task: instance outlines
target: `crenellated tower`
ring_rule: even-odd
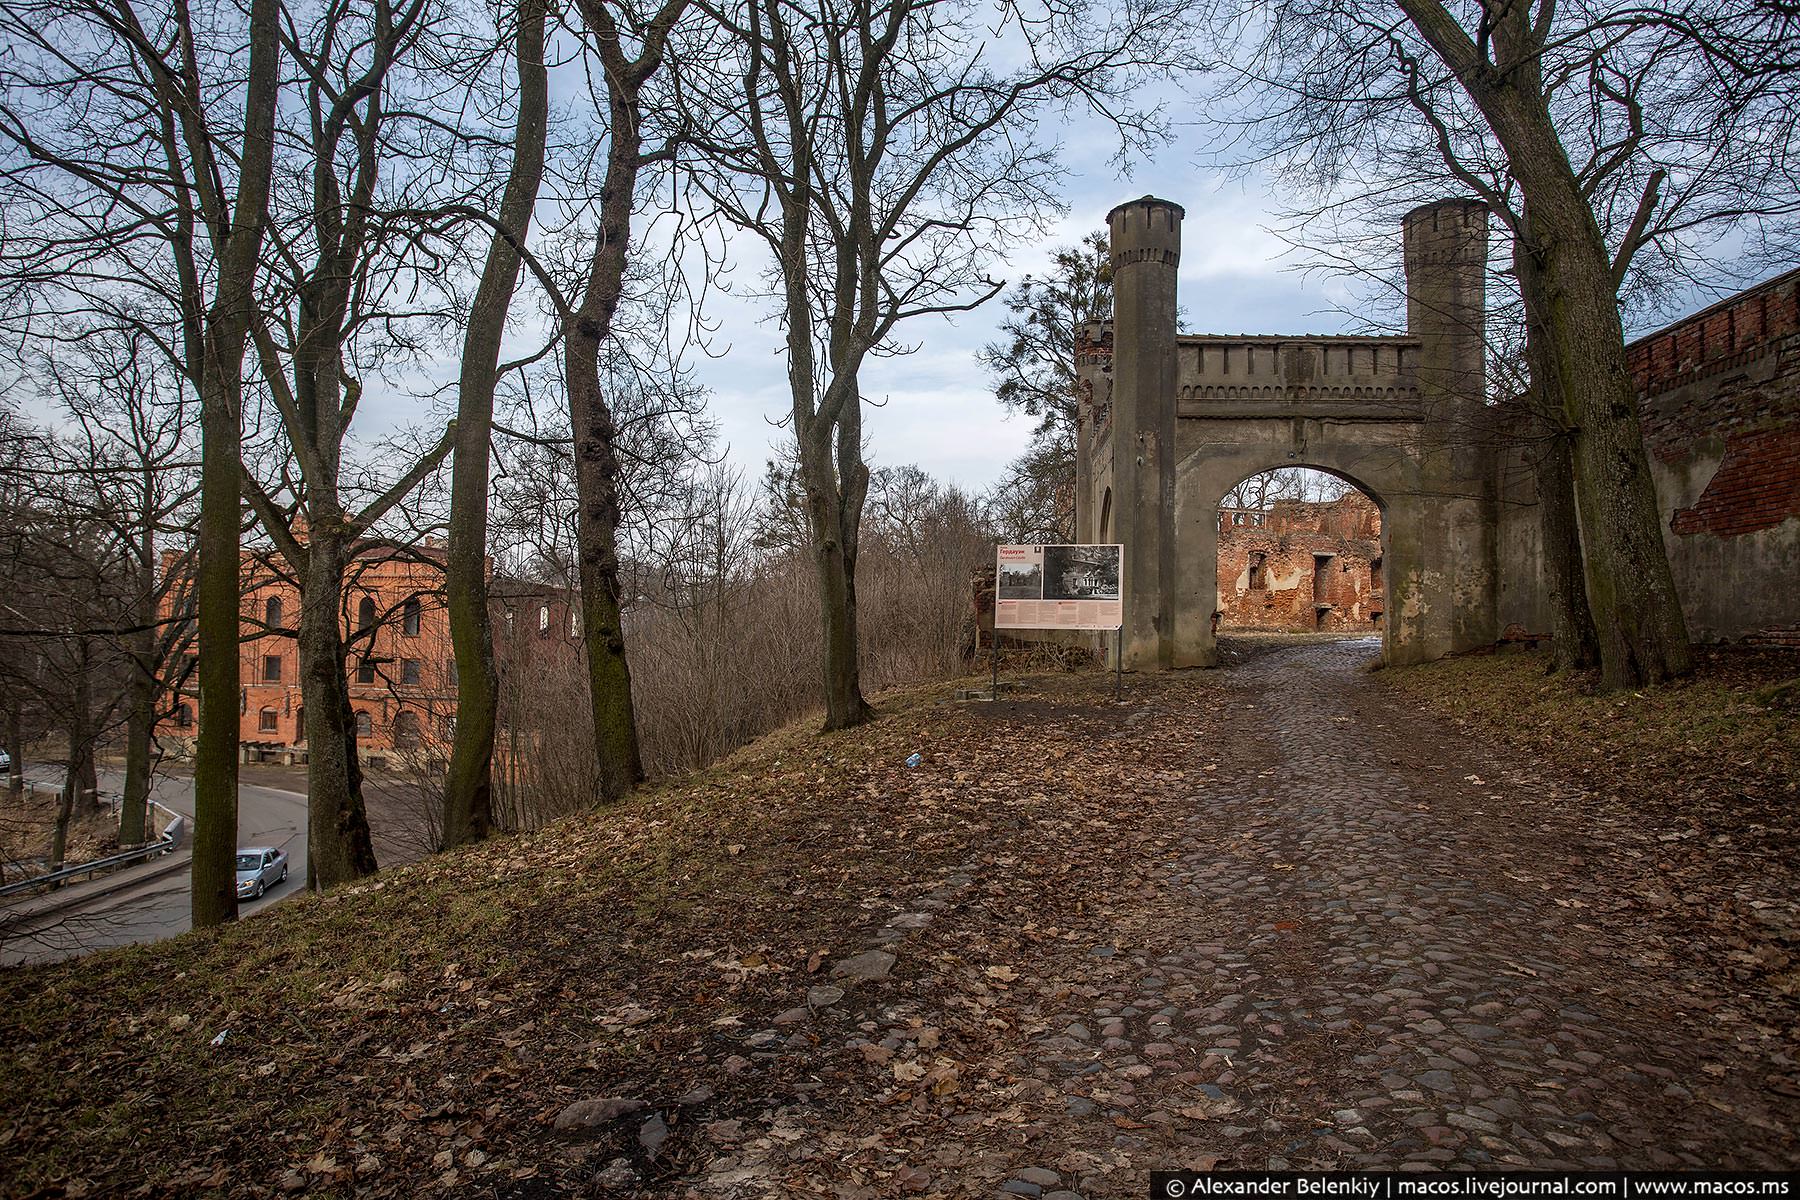
[[[1174,643],[1169,604],[1175,590],[1176,342],[1177,273],[1184,209],[1171,202],[1148,196],[1115,207],[1108,216],[1113,273],[1112,442],[1114,468],[1110,539],[1125,544],[1124,662],[1138,668],[1165,669],[1174,664]]]

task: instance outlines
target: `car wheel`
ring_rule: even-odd
[[[284,864],[281,874],[279,878],[278,882],[285,882],[288,878],[288,873],[289,869],[288,865]]]
[[[263,881],[259,877],[253,899],[260,899],[265,893],[266,887]]]

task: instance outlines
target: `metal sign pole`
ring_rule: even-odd
[[[999,635],[997,622],[992,634],[990,652],[991,676],[990,699],[997,704],[998,694],[998,669]]]
[[[1122,699],[1122,625],[1115,629],[1115,701]]]

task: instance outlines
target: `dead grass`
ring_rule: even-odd
[[[1800,656],[1788,650],[1699,648],[1699,666],[1693,678],[1639,692],[1598,694],[1593,678],[1550,675],[1544,651],[1459,658],[1383,672],[1381,679],[1470,730],[1565,766],[1597,788],[1667,803],[1730,798],[1768,815],[1791,813],[1800,796],[1800,720],[1770,694],[1774,686],[1800,676]]]
[[[834,736],[816,736],[811,719],[776,732],[693,777],[653,787],[610,809],[396,870],[325,896],[299,896],[239,925],[0,976],[0,1190],[131,1190],[174,1195],[267,1193],[282,1180],[310,1194],[416,1194],[422,1184],[524,1195],[538,1183],[579,1190],[598,1163],[632,1146],[566,1145],[543,1131],[566,1103],[588,1095],[678,1096],[705,1082],[725,1093],[705,1103],[708,1118],[762,1102],[721,1085],[718,1058],[789,1005],[824,963],[865,946],[872,911],[933,882],[1017,831],[1040,830],[1080,794],[1111,803],[1121,784],[1103,771],[1052,794],[1043,738],[1011,745],[951,702],[957,681],[884,697],[877,724]],[[1106,703],[1113,681],[1098,673],[1057,677],[1055,690],[1087,706]],[[756,1077],[755,1088],[815,1086],[802,1059],[789,1055]],[[1017,916],[997,917],[986,936],[998,947],[1019,936]],[[1073,744],[1053,747],[1056,763],[1079,760]],[[1154,757],[1148,734],[1130,769]],[[915,749],[928,759],[918,771],[903,764]],[[1204,679],[1170,685],[1203,693]],[[678,1152],[661,1169],[681,1171]]]

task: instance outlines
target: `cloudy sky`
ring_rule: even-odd
[[[1260,180],[1238,180],[1199,165],[1200,147],[1186,140],[1162,155],[1154,165],[1137,164],[1124,175],[1115,174],[1104,161],[1107,150],[1096,149],[1084,170],[1081,145],[1064,145],[1065,158],[1073,168],[1064,196],[1069,211],[1049,238],[1018,246],[996,275],[1009,281],[1045,271],[1053,251],[1105,226],[1106,212],[1121,202],[1151,193],[1181,204],[1186,211],[1179,285],[1186,326],[1196,332],[1321,333],[1344,331],[1348,318],[1334,308],[1350,301],[1346,287],[1296,272],[1282,242],[1271,231],[1279,203]],[[864,394],[881,404],[866,416],[873,458],[881,465],[916,464],[939,478],[978,490],[992,482],[1028,442],[1032,421],[1006,412],[993,397],[990,380],[975,357],[983,345],[995,340],[1005,307],[997,300],[953,319],[919,319],[903,335],[920,350],[899,359],[873,360],[864,373]],[[731,458],[754,477],[774,441],[791,435],[769,423],[786,413],[788,400],[779,329],[749,300],[716,304],[711,313],[721,324],[713,343],[731,348],[721,359],[697,362],[697,377],[711,389],[713,411]]]

